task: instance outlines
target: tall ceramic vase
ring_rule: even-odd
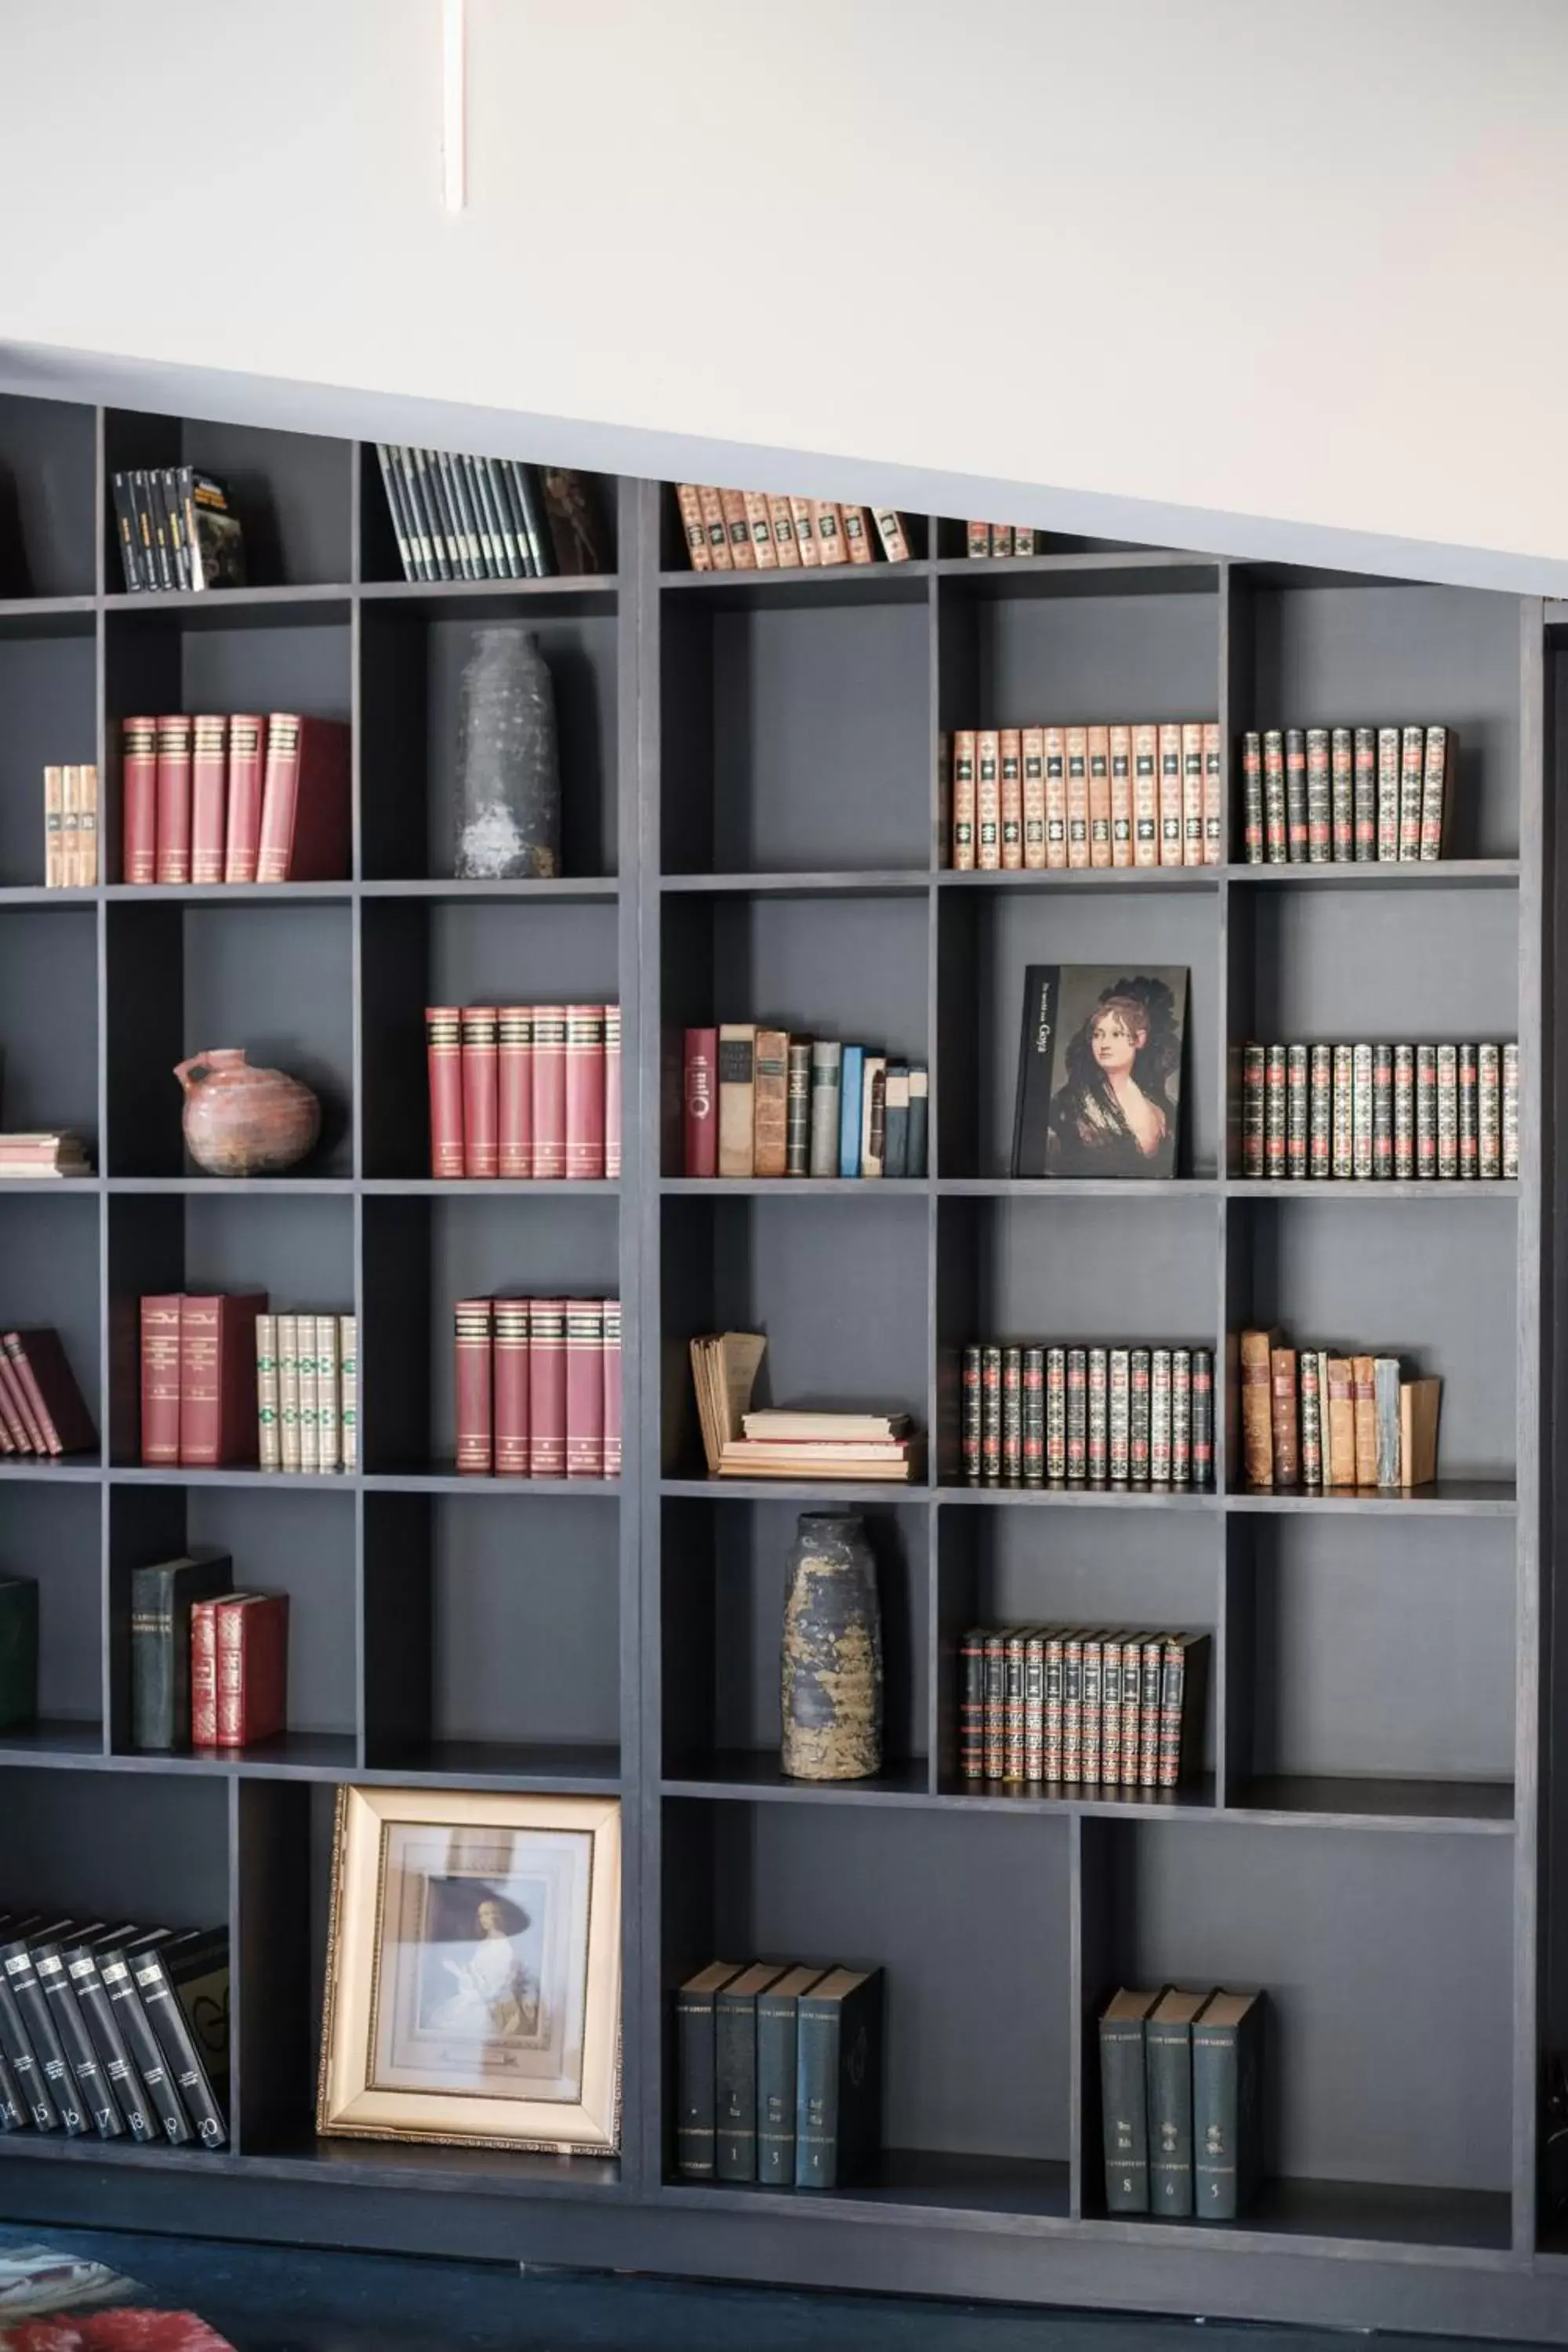
[[[782,1665],[783,1769],[792,1777],[818,1781],[855,1780],[878,1773],[881,1764],[884,1675],[875,1566],[863,1522],[857,1514],[801,1514],[790,1558],[784,1622]]]
[[[502,622],[478,627],[461,676],[456,790],[454,874],[461,879],[554,878],[560,872],[561,796],[555,710],[552,678],[534,635],[519,623]]]

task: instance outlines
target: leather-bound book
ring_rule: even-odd
[[[1336,1488],[1352,1486],[1357,1484],[1353,1368],[1352,1359],[1328,1354],[1323,1357],[1320,1378],[1323,1437],[1325,1486]]]
[[[605,1005],[574,1003],[566,1005],[565,1076],[565,1176],[575,1181],[602,1179],[605,1173]]]
[[[455,1350],[454,1373],[455,1458],[457,1470],[489,1475],[494,1471],[492,1344],[492,1302],[487,1298],[471,1298],[456,1301],[454,1311]]]
[[[721,488],[719,493],[732,566],[738,570],[756,570],[756,557],[746,512],[744,494],[739,490]]]
[[[199,1748],[217,1745],[217,1657],[216,1614],[223,1596],[210,1596],[193,1602],[190,1622],[190,1734],[193,1746]]]
[[[812,511],[821,566],[829,568],[846,563],[848,560],[839,506],[835,502],[812,500]]]
[[[685,1031],[683,1076],[683,1117],[684,1173],[689,1177],[711,1177],[717,1175],[719,1130],[717,1086],[718,1034],[717,1028],[691,1028]]]
[[[37,1713],[38,1647],[38,1586],[35,1580],[23,1577],[0,1577],[0,1731],[33,1724]]]
[[[500,1172],[498,1012],[494,1006],[463,1007],[460,1016],[464,1176],[472,1179],[494,1179]]]
[[[1373,1047],[1373,1174],[1376,1179],[1386,1181],[1394,1175],[1394,1048],[1389,1043],[1375,1043]]]
[[[149,716],[127,719],[122,722],[121,747],[122,839],[121,878],[129,884],[153,884],[157,879],[157,719]]]
[[[1461,1181],[1476,1181],[1479,1171],[1479,1045],[1472,1042],[1462,1042],[1457,1049],[1458,1118],[1458,1175]]]
[[[1374,1171],[1373,1108],[1373,1055],[1372,1045],[1361,1042],[1352,1047],[1352,1175],[1358,1181],[1372,1181]]]
[[[276,712],[268,717],[257,877],[261,882],[340,879],[348,874],[350,856],[350,730],[344,721]]]
[[[1242,851],[1244,862],[1249,865],[1263,864],[1265,845],[1261,734],[1254,730],[1243,735],[1241,765],[1243,802]]]
[[[1202,723],[1204,865],[1217,866],[1224,862],[1223,767],[1220,727],[1217,720]]]
[[[784,1030],[758,1025],[756,1029],[753,1052],[753,1118],[752,1173],[760,1178],[784,1178],[787,1166],[788,1105],[787,1101],[789,1038]]]
[[[1495,1181],[1500,1177],[1501,1162],[1500,1088],[1501,1056],[1496,1043],[1481,1043],[1477,1049],[1477,1094],[1478,1174],[1482,1181]]]
[[[1152,867],[1161,864],[1159,730],[1154,723],[1145,721],[1132,726],[1132,760],[1134,866]]]
[[[891,509],[878,509],[870,510],[885,559],[889,562],[903,562],[910,560],[910,549],[903,519],[899,510]]]
[[[1066,751],[1066,730],[1060,725],[1047,725],[1043,730],[1044,782],[1046,830],[1046,865],[1048,870],[1064,870],[1068,864]]]
[[[545,1004],[533,1007],[532,1037],[532,1107],[533,1174],[536,1179],[559,1180],[566,1174],[566,1046],[567,1008],[560,1004]]]
[[[1436,1174],[1439,1179],[1453,1180],[1460,1175],[1458,1054],[1457,1046],[1447,1043],[1436,1048]]]
[[[1262,767],[1266,857],[1268,864],[1284,864],[1289,862],[1289,853],[1284,735],[1280,730],[1266,730],[1262,740]]]
[[[618,1003],[604,1005],[605,1133],[605,1178],[618,1181],[622,1171],[623,1119],[622,1111],[621,1011]]]
[[[1264,1098],[1264,1175],[1270,1181],[1283,1181],[1288,1171],[1289,1061],[1285,1045],[1276,1044],[1266,1048]]]
[[[1192,2076],[1194,2211],[1199,2221],[1229,2221],[1245,2214],[1254,2196],[1263,2165],[1262,2082],[1263,1994],[1215,1991],[1192,2025]]]
[[[735,1963],[713,1962],[687,1979],[675,1995],[678,2112],[676,2162],[679,2172],[686,2178],[712,2179],[715,2168],[715,2091],[716,2065],[715,1997],[720,1989],[741,1972]]]
[[[494,1474],[500,1476],[528,1476],[530,1473],[530,1306],[528,1299],[507,1297],[493,1301],[492,1376],[493,1389]]]
[[[1439,1135],[1437,1074],[1438,1070],[1437,1047],[1424,1043],[1415,1048],[1415,1173],[1418,1178],[1429,1180],[1438,1176]]]
[[[1426,731],[1421,726],[1406,726],[1400,730],[1399,809],[1398,823],[1398,862],[1418,862],[1421,852]]]
[[[1145,2021],[1161,1999],[1161,1991],[1122,1990],[1115,1993],[1100,2018],[1099,2032],[1106,2205],[1110,2212],[1146,2213],[1150,2210],[1145,2044]]]
[[[1069,725],[1064,730],[1066,774],[1067,866],[1073,869],[1086,869],[1090,866],[1088,731],[1084,726]]]
[[[1285,782],[1288,858],[1290,864],[1309,863],[1310,830],[1308,809],[1306,738],[1304,729],[1287,729],[1284,733]]]
[[[1335,863],[1353,863],[1355,849],[1353,736],[1350,727],[1332,728],[1330,736],[1330,787],[1331,861]]]
[[[602,1301],[603,1332],[602,1356],[604,1381],[604,1475],[608,1480],[621,1476],[623,1447],[621,1304],[618,1298]]]
[[[859,1174],[862,1179],[882,1179],[884,1172],[886,1132],[886,1055],[867,1053],[863,1061],[862,1115]]]
[[[141,1460],[144,1465],[164,1467],[179,1464],[181,1456],[181,1375],[180,1354],[181,1303],[179,1294],[145,1296],[140,1302],[141,1346]]]
[[[1500,1175],[1503,1180],[1518,1180],[1520,1160],[1519,1149],[1520,1051],[1518,1043],[1504,1043],[1500,1049]]]
[[[728,572],[734,569],[720,490],[714,486],[700,486],[698,494],[712,570]]]
[[[18,1370],[0,1346],[0,1409],[4,1412],[7,1431],[17,1453],[44,1459],[48,1452],[41,1428],[29,1400],[22,1386]]]
[[[1404,1382],[1400,1390],[1400,1461],[1399,1482],[1402,1487],[1414,1488],[1432,1483],[1436,1475],[1438,1421],[1442,1383],[1439,1379],[1430,1377]]]
[[[986,1344],[981,1351],[981,1460],[983,1483],[990,1486],[1002,1484],[1003,1417],[1003,1352],[999,1345]]]
[[[534,1171],[532,1114],[532,1053],[533,1011],[531,1005],[497,1008],[497,1097],[498,1174],[502,1178],[531,1179]],[[463,1172],[461,1163],[455,1171],[438,1171],[435,1172]],[[459,1163],[461,1160],[461,1141],[459,1129]]]
[[[1336,1044],[1333,1048],[1332,1075],[1333,1105],[1331,1174],[1336,1181],[1352,1178],[1354,1168],[1354,1049],[1350,1044]]]
[[[1277,1346],[1270,1351],[1271,1417],[1274,1485],[1282,1489],[1293,1488],[1299,1482],[1300,1470],[1297,1350]]]
[[[713,567],[702,518],[700,491],[696,484],[677,484],[677,499],[689,560],[693,571],[709,572]]]
[[[721,1177],[749,1177],[753,1173],[756,1024],[728,1024],[720,1025],[718,1035],[719,1118],[717,1172]]]
[[[1182,723],[1183,864],[1191,866],[1204,864],[1204,822],[1203,731],[1201,722]]]
[[[1173,1391],[1173,1350],[1157,1347],[1150,1350],[1150,1478],[1154,1486],[1169,1485],[1172,1472]]]
[[[716,2177],[721,2180],[752,2182],[756,2179],[756,2014],[758,1995],[785,1972],[773,1963],[752,1966],[718,1990],[715,2002],[715,2089]]]
[[[39,1428],[46,1450],[52,1457],[95,1449],[99,1435],[57,1333],[47,1326],[20,1330],[7,1330],[0,1337],[24,1396]]]
[[[1110,731],[1106,726],[1095,725],[1086,730],[1089,781],[1090,867],[1108,868],[1113,864],[1112,818],[1110,782]]]
[[[1355,1485],[1371,1488],[1376,1486],[1378,1455],[1374,1360],[1371,1355],[1356,1355],[1351,1360],[1354,1421]]]
[[[247,1592],[220,1602],[216,1610],[216,1739],[224,1747],[251,1746],[278,1736],[287,1726],[289,1594]]]
[[[1166,1991],[1148,2018],[1145,2028],[1151,2212],[1169,2217],[1189,2217],[1194,2209],[1191,2026],[1209,1998],[1207,1991],[1194,1992]]]
[[[203,714],[193,719],[191,878],[197,885],[221,884],[224,878],[226,842],[227,719],[222,715]]]
[[[180,1460],[183,1467],[256,1464],[258,1456],[256,1380],[256,1322],[268,1305],[267,1293],[184,1296],[180,1303]]]
[[[800,568],[800,554],[795,533],[791,499],[785,495],[770,495],[767,500],[767,510],[779,568]]]
[[[567,1394],[566,1302],[561,1298],[535,1299],[530,1302],[530,1475],[562,1479],[567,1469]]]
[[[994,728],[976,730],[975,750],[976,866],[984,872],[1001,869],[1000,734]]]
[[[1005,1485],[1019,1486],[1023,1477],[1023,1349],[1016,1344],[1002,1349],[1002,1475]]]
[[[1458,741],[1456,729],[1433,725],[1426,730],[1419,848],[1419,860],[1432,863],[1444,856],[1458,767]]]
[[[1400,856],[1401,730],[1396,725],[1377,728],[1375,737],[1375,862],[1396,862]]]
[[[568,1478],[604,1478],[604,1425],[603,1302],[598,1299],[567,1299],[565,1306],[566,1454],[565,1473]]]
[[[805,568],[818,568],[821,561],[816,531],[814,502],[809,499],[792,496],[790,499],[791,515],[795,527],[796,544],[802,566]]]
[[[804,2189],[826,2189],[851,2184],[879,2144],[882,2105],[882,1970],[862,1971],[835,1969],[797,2000],[796,2187]]]
[[[258,714],[234,714],[229,720],[224,879],[225,884],[252,884],[258,879],[266,747],[266,720]]]
[[[1104,1347],[1091,1346],[1087,1350],[1087,1475],[1091,1483],[1101,1484],[1107,1478],[1109,1466],[1109,1369],[1108,1351]]]
[[[1173,1348],[1171,1352],[1171,1481],[1174,1486],[1186,1486],[1192,1484],[1192,1349],[1185,1348]]]
[[[1356,727],[1352,734],[1352,861],[1375,862],[1378,853],[1378,783],[1377,730],[1370,727]]]
[[[976,852],[976,732],[973,730],[956,730],[952,735],[952,866],[956,872],[974,870]]]
[[[812,1042],[805,1038],[793,1038],[788,1041],[787,1060],[785,1175],[805,1179],[809,1171],[811,1068]],[[907,1070],[905,1074],[906,1136],[907,1144]]]
[[[1321,726],[1305,730],[1305,752],[1308,836],[1307,854],[1309,864],[1332,863],[1333,839],[1333,807],[1330,730]]]
[[[868,509],[860,506],[845,504],[841,509],[845,547],[847,559],[852,565],[862,566],[874,562],[874,549]]]
[[[971,1344],[963,1349],[961,1358],[961,1408],[960,1442],[964,1482],[972,1486],[982,1484],[982,1350],[978,1345]]]
[[[1318,1488],[1323,1485],[1322,1352],[1314,1349],[1304,1349],[1299,1354],[1299,1454],[1300,1484],[1306,1488]]]
[[[825,1972],[813,1964],[788,1970],[758,1996],[756,2007],[756,2103],[757,2179],[764,2184],[793,2188],[795,2179],[799,1997],[816,1985]]]
[[[1110,805],[1111,865],[1117,868],[1131,867],[1134,855],[1134,833],[1132,802],[1132,730],[1127,723],[1116,722],[1108,728]]]
[[[1023,786],[1021,730],[1014,727],[998,730],[998,782],[1002,869],[1021,870],[1023,866]]]
[[[760,492],[744,492],[742,497],[757,569],[778,569],[778,555],[772,530],[768,496]]]
[[[192,774],[192,722],[188,715],[164,714],[156,722],[156,779],[157,835],[156,880],[161,885],[184,885],[191,881]]]
[[[431,1175],[437,1179],[458,1179],[465,1174],[460,1008],[438,1005],[425,1008],[430,1118]]]
[[[1026,870],[1043,870],[1047,866],[1044,727],[1031,726],[1020,730],[1022,769],[1023,866]]]
[[[133,1748],[162,1751],[182,1748],[191,1737],[191,1614],[197,1601],[228,1594],[233,1589],[232,1560],[226,1553],[197,1560],[188,1556],[132,1570],[130,1582],[131,1739]]]
[[[1182,730],[1180,722],[1161,722],[1158,730],[1158,787],[1160,863],[1163,866],[1178,866],[1184,864],[1183,840],[1184,811],[1183,805]]]
[[[1274,1449],[1272,1429],[1272,1354],[1277,1336],[1272,1330],[1243,1330],[1240,1344],[1240,1368],[1243,1472],[1246,1487],[1267,1490],[1274,1484]]]
[[[1285,1175],[1291,1181],[1306,1180],[1310,1168],[1310,1061],[1308,1046],[1295,1042],[1286,1047]]]

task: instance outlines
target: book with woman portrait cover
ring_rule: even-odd
[[[1188,977],[1187,969],[1030,965],[1026,974],[1011,1173],[1016,1178],[1162,1179],[1176,1173]]]

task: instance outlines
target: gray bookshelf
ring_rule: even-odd
[[[402,581],[372,447],[308,436],[16,398],[0,402],[0,464],[15,483],[23,562],[0,592],[0,1024],[6,1125],[80,1128],[100,1175],[0,1190],[0,1311],[58,1326],[105,1438],[100,1459],[0,1466],[0,1562],[42,1582],[44,1719],[0,1741],[0,1900],[231,1926],[236,2073],[232,2147],[216,2157],[17,2136],[0,2142],[0,2212],[70,2221],[829,2284],[1568,2339],[1568,2229],[1537,2190],[1542,2053],[1568,2045],[1567,1873],[1555,1862],[1550,1528],[1554,1078],[1550,953],[1558,868],[1551,818],[1568,609],[1500,595],[1062,540],[1034,559],[968,562],[959,523],[915,517],[910,563],[820,574],[692,575],[667,487],[606,481],[618,562],[603,579],[426,586]],[[348,1780],[621,1794],[626,1825],[624,2150],[616,2160],[317,2140],[312,2117],[333,1790]],[[1219,713],[1228,747],[1247,726],[1421,716],[1461,730],[1457,855],[1438,866],[962,876],[943,867],[936,738],[954,726]],[[1445,1378],[1442,1480],[1407,1498],[1235,1493],[1235,1364],[1212,1496],[967,1490],[959,1481],[953,1406],[958,1349],[983,1332],[1226,1342],[1247,1320],[1403,1349]],[[868,2179],[826,2198],[684,2182],[673,2169],[669,1993],[715,1952],[879,1961],[889,1971],[887,2153]],[[954,1644],[966,1623],[1053,1618],[1194,1624],[1215,1635],[1204,1773],[1172,1797],[1003,1794],[956,1776]],[[1516,1183],[1261,1185],[1238,1174],[1233,1049],[1246,1034],[1372,1034],[1521,1039],[1521,1157]],[[133,890],[119,882],[118,721],[135,709],[305,709],[353,724],[353,874],[321,885]],[[127,1311],[140,1293],[200,1283],[360,1313],[363,1469],[351,1477],[142,1469],[127,1388]],[[1275,2002],[1268,2182],[1244,2222],[1207,2229],[1105,2214],[1094,2015],[1121,1980],[1264,1983]],[[1024,964],[1126,958],[1192,971],[1183,1163],[1152,1186],[1015,1181],[1005,1171]],[[930,1061],[932,1174],[900,1184],[698,1182],[680,1172],[679,1031],[763,1015]],[[618,1183],[464,1185],[428,1179],[424,1003],[618,996],[625,1035],[626,1172]],[[623,1297],[625,1472],[609,1485],[473,1480],[452,1471],[449,1306],[458,1294],[571,1282]],[[128,1750],[128,1574],[185,1543],[218,1543],[293,1601],[292,1724],[280,1740],[221,1761]],[[777,1624],[795,1511],[836,1499],[864,1508],[878,1555],[888,1653],[888,1764],[876,1780],[831,1789],[788,1782],[777,1768]],[[537,626],[561,699],[568,878],[487,887],[442,876],[455,683],[475,623],[505,614]],[[929,1483],[895,1491],[708,1481],[689,1392],[689,1337],[726,1324],[766,1330],[773,1391],[906,1405],[931,1433]],[[256,587],[222,595],[123,594],[104,487],[116,467],[184,458],[226,476],[247,512]],[[317,1157],[290,1179],[219,1184],[184,1161],[173,1064],[226,1042],[309,1076],[329,1110]],[[105,884],[88,893],[42,889],[41,767],[96,757],[103,781]]]

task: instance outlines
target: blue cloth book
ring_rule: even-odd
[[[865,1050],[864,1046],[845,1045],[842,1051],[839,1174],[843,1178],[858,1178],[860,1173],[863,1076]]]

